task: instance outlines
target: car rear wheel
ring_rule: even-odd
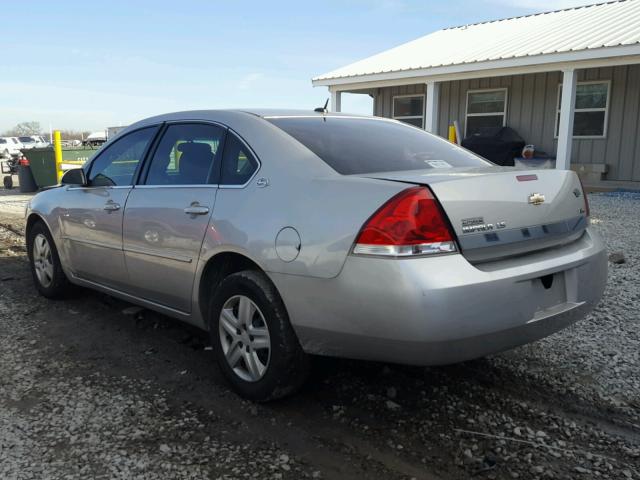
[[[35,285],[39,293],[48,298],[56,299],[64,297],[68,293],[70,286],[66,276],[63,271],[57,250],[50,233],[46,226],[40,220],[30,228],[27,240],[27,247],[31,270]]]
[[[213,293],[210,304],[210,334],[214,352],[221,370],[234,389],[242,396],[251,400],[263,402],[283,397],[296,391],[303,383],[307,375],[309,366],[308,357],[303,351],[291,326],[283,302],[270,280],[262,273],[255,271],[243,271],[229,275],[223,280]]]

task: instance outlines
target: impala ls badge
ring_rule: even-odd
[[[481,232],[489,232],[495,230],[502,229],[506,228],[506,221],[498,221],[494,223],[485,223],[483,217],[474,217],[462,219],[462,234]]]
[[[545,197],[543,194],[537,193],[532,193],[528,198],[528,203],[534,205],[540,205],[545,202]]]

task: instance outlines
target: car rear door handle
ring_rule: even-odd
[[[186,214],[193,215],[204,215],[209,213],[209,208],[206,206],[201,206],[197,204],[192,204],[192,205],[184,209],[184,213]]]
[[[104,206],[104,210],[109,212],[118,210],[121,208],[119,204],[112,201],[108,201]]]

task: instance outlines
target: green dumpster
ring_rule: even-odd
[[[55,161],[54,152],[53,148],[49,147],[45,148],[34,148],[25,152],[26,156],[29,160],[32,172],[38,187],[43,187],[57,184]],[[81,147],[79,148],[63,148],[62,152],[63,162],[63,170],[67,170],[71,168],[77,168],[81,165],[65,165],[65,162],[74,162],[79,161],[86,162],[98,149],[87,147]]]

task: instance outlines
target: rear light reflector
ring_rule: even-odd
[[[353,254],[403,257],[421,255],[449,253],[456,252],[456,246],[453,235],[441,207],[429,189],[425,187],[411,187],[401,192],[392,198],[377,211],[364,225],[359,233],[353,250]]]
[[[528,181],[533,181],[538,179],[537,175],[533,174],[528,174],[530,175],[517,175],[516,178],[519,182]]]

